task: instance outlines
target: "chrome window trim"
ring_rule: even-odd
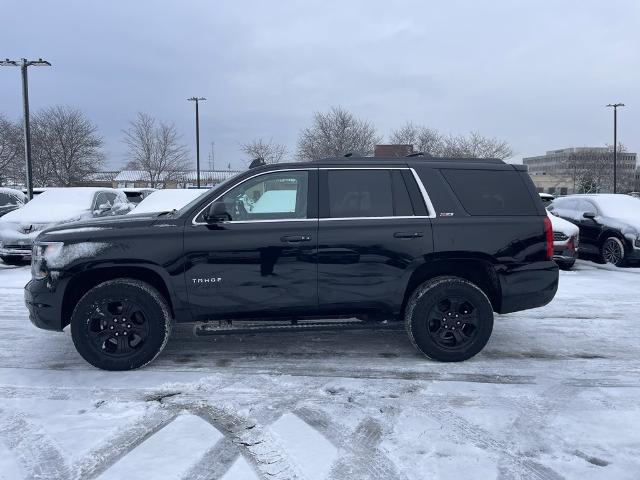
[[[317,170],[317,168],[310,167],[308,168],[293,168],[272,170],[265,172],[261,172],[246,178],[230,187],[216,197],[203,208],[197,212],[197,213],[192,219],[192,225],[210,225],[205,222],[196,222],[196,218],[213,203],[215,202],[235,187],[239,186],[248,181],[259,176],[275,173],[294,171],[304,171],[309,172],[313,170]],[[303,221],[316,220],[314,217],[313,219],[305,218],[303,219],[281,219],[243,220],[219,222],[222,223],[247,223],[270,222],[295,221]]]
[[[196,214],[192,219],[192,225],[209,225],[205,222],[196,222],[196,218],[213,203],[219,199],[232,189],[253,178],[263,175],[280,172],[299,171],[326,170],[409,170],[412,174],[422,195],[424,201],[428,212],[428,216],[420,216],[416,215],[408,216],[391,216],[369,217],[338,217],[291,219],[271,219],[249,220],[242,220],[219,222],[225,224],[258,223],[288,222],[311,221],[326,221],[335,220],[339,221],[348,220],[375,220],[398,219],[428,219],[436,218],[435,210],[424,185],[416,171],[410,167],[326,167],[312,168],[305,168],[279,169],[255,174],[230,187],[217,196]]]
[[[428,218],[436,218],[435,210],[432,203],[430,198],[422,181],[417,173],[414,168],[409,168],[412,173],[420,190],[426,205],[428,213]]]

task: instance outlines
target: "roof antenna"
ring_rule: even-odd
[[[254,168],[266,165],[266,163],[263,158],[260,157],[253,159],[249,166],[249,169],[253,169]]]

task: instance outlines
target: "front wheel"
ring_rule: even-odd
[[[612,264],[618,267],[623,267],[625,264],[625,253],[624,244],[617,237],[608,237],[603,243],[601,247],[601,258],[603,262]]]
[[[418,286],[408,301],[405,313],[405,324],[409,337],[416,348],[426,356],[432,359],[445,362],[463,361],[472,357],[481,351],[489,340],[493,326],[493,310],[489,300],[483,291],[474,284],[462,278],[456,277],[437,277]]]
[[[80,300],[74,310],[71,320],[71,333],[76,349],[85,360],[96,367],[107,370],[129,370],[141,367],[152,361],[163,349],[167,342],[171,332],[172,318],[166,301],[156,289],[139,280],[121,278],[102,283],[89,290]]]

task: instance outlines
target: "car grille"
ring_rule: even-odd
[[[565,234],[561,232],[555,232],[554,231],[553,236],[554,241],[564,241],[568,240],[569,237]]]
[[[28,250],[30,251],[32,247],[28,244],[18,245],[20,244],[3,244],[3,248],[17,250]]]

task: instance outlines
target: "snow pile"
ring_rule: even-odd
[[[178,210],[193,200],[199,197],[208,191],[204,189],[168,189],[164,190],[159,190],[154,192],[142,200],[135,209],[130,212],[134,214],[171,211],[175,209]]]
[[[49,268],[60,269],[74,261],[81,258],[87,258],[95,256],[99,252],[109,247],[109,243],[93,242],[81,242],[62,246],[62,248],[45,254],[45,259]]]

